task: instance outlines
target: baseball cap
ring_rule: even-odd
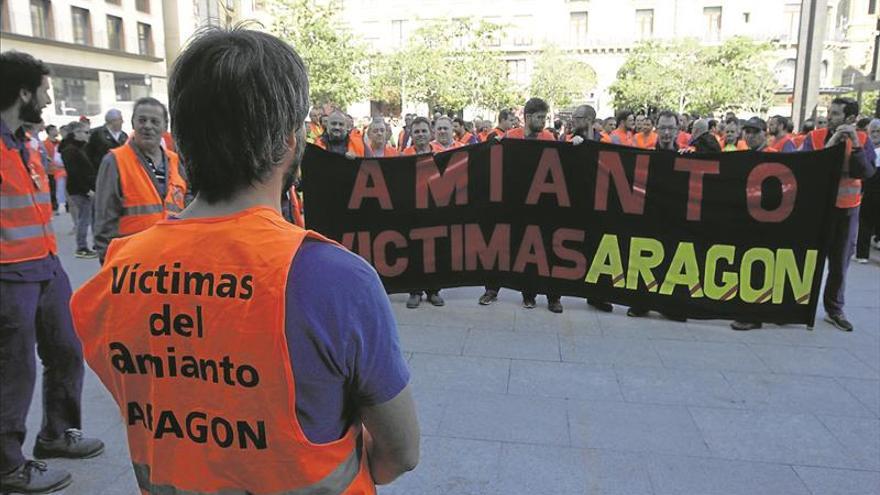
[[[752,117],[745,122],[742,127],[744,130],[749,128],[761,131],[767,131],[767,126],[766,122],[762,119],[758,117]]]

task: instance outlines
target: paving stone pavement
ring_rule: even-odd
[[[447,307],[405,309],[405,295],[391,295],[406,356],[410,363],[422,430],[422,459],[417,469],[378,491],[381,495],[450,494],[791,495],[877,495],[880,491],[880,252],[874,250],[871,264],[850,266],[847,312],[857,331],[844,334],[822,321],[821,308],[813,332],[801,326],[766,326],[760,331],[734,332],[722,321],[669,322],[656,316],[640,319],[628,318],[621,306],[611,314],[599,313],[577,298],[563,298],[565,312],[559,316],[546,310],[543,298],[533,310],[521,309],[519,294],[503,289],[499,302],[487,308],[476,305],[481,288],[444,289]],[[84,431],[102,438],[108,445],[105,455],[86,461],[53,460],[50,464],[72,470],[76,481],[62,493],[69,495],[136,495],[123,426],[113,400],[89,370],[84,389]],[[62,215],[56,222],[64,264],[75,288],[97,270],[97,261],[74,259],[69,217]],[[29,435],[25,448],[29,453],[40,422],[40,388],[38,384],[28,421]]]

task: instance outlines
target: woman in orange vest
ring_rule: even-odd
[[[388,483],[418,464],[419,434],[406,363],[401,353],[393,313],[376,271],[360,258],[317,233],[301,229],[281,218],[279,200],[284,181],[301,161],[308,86],[304,63],[288,44],[266,33],[238,29],[231,31],[210,31],[196,36],[182,52],[168,82],[175,136],[193,164],[192,176],[199,189],[196,198],[179,217],[162,220],[146,232],[113,241],[102,270],[74,294],[71,308],[87,361],[115,399],[124,420],[134,472],[141,493],[247,493],[257,495],[291,493],[376,494],[375,485]],[[218,100],[237,108],[254,108],[229,122]],[[138,367],[142,355],[150,353],[152,366]]]
[[[838,187],[832,224],[831,240],[828,252],[827,275],[823,297],[823,303],[827,321],[842,331],[852,331],[853,327],[844,314],[844,297],[846,276],[850,259],[853,255],[858,226],[859,208],[861,201],[862,178],[870,178],[876,173],[874,145],[863,131],[856,131],[854,124],[859,114],[859,104],[854,99],[839,97],[832,101],[828,114],[828,126],[810,131],[803,143],[802,151],[818,150],[844,143],[846,150],[842,171]]]
[[[95,219],[94,226],[95,248],[102,262],[111,240],[143,231],[170,214],[179,213],[185,207],[188,190],[184,169],[180,166],[179,155],[162,147],[162,136],[167,125],[167,110],[161,102],[146,96],[135,102],[132,116],[133,136],[125,145],[112,149],[104,158],[98,172],[95,195]]]

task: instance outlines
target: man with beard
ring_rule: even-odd
[[[375,484],[387,484],[419,462],[419,430],[393,313],[378,275],[363,259],[320,235],[285,222],[279,211],[281,193],[300,164],[305,141],[304,119],[308,103],[308,82],[304,63],[288,44],[268,34],[240,29],[226,31],[214,29],[200,33],[181,54],[170,76],[168,89],[174,134],[187,162],[197,194],[191,205],[176,218],[163,220],[144,233],[115,241],[102,270],[75,294],[71,307],[90,364],[127,416],[128,445],[139,488],[150,493],[375,493]],[[180,356],[223,357],[240,371],[218,382],[170,375],[160,379],[119,372],[105,346],[109,334],[117,346],[166,357],[166,346]],[[128,288],[113,293],[114,271],[134,265],[219,277],[240,281],[231,297],[218,297],[219,292],[164,294]],[[163,301],[187,312],[200,307],[199,322],[204,318],[205,336],[186,330],[157,337],[143,327]],[[186,418],[188,436],[154,432],[141,421],[131,419],[132,404],[165,408],[163,414]],[[222,433],[203,436],[206,412]],[[159,287],[159,278],[150,276],[147,287]],[[166,292],[175,290],[165,277]],[[228,425],[233,418],[239,434]],[[191,429],[189,417],[198,417]]]
[[[555,141],[553,134],[546,130],[544,126],[549,107],[545,101],[539,98],[531,98],[526,102],[523,110],[524,116],[524,127],[511,129],[505,135],[505,139],[523,139],[532,140]],[[478,301],[480,305],[489,305],[496,301],[500,286],[487,285],[483,294]],[[555,313],[563,313],[563,308],[559,294],[547,293],[548,310]],[[523,300],[522,304],[524,308],[531,309],[536,307],[536,291],[527,289],[521,292]]]
[[[111,150],[104,158],[98,171],[94,203],[95,213],[94,229],[95,247],[103,264],[110,241],[116,238],[131,235],[147,229],[170,214],[179,213],[185,206],[185,200],[188,188],[185,172],[176,153],[161,147],[162,135],[168,125],[168,113],[164,105],[154,98],[144,97],[135,102],[132,116],[133,138],[123,146]],[[229,143],[218,143],[218,149],[224,149]]]
[[[74,332],[69,306],[71,291],[69,279],[58,258],[56,241],[51,224],[52,215],[48,179],[39,157],[28,152],[21,127],[27,123],[40,123],[42,109],[51,102],[49,95],[49,69],[45,64],[24,53],[11,51],[0,54],[0,203],[0,349],[0,368],[3,376],[0,382],[0,493],[51,493],[71,484],[71,475],[66,471],[48,468],[45,463],[26,459],[22,453],[26,430],[26,420],[36,380],[35,344],[43,365],[43,421],[32,453],[39,459],[52,457],[83,458],[93,457],[103,452],[104,446],[100,440],[83,437],[81,430],[81,396],[84,370],[81,345]]]
[[[635,117],[632,111],[628,110],[623,110],[617,113],[615,120],[617,127],[607,135],[606,141],[615,144],[627,146],[632,146],[632,136],[635,125]]]
[[[328,116],[324,134],[315,142],[316,145],[328,151],[343,155],[350,159],[360,156],[364,156],[364,145],[360,133],[350,133],[351,129],[347,115],[340,110],[336,109]]]
[[[596,111],[591,105],[581,105],[576,108],[572,115],[573,130],[572,134],[566,137],[566,141],[575,145],[579,145],[586,141],[600,142],[602,138],[601,134],[594,129],[594,125],[596,117]],[[605,301],[593,298],[587,298],[586,300],[589,305],[603,312],[613,312],[613,305]]]

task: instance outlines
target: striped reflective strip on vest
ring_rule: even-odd
[[[150,205],[141,205],[135,206],[123,207],[122,211],[122,215],[126,216],[143,215],[150,214],[161,213],[165,210],[161,204],[152,204]]]
[[[296,489],[276,492],[270,495],[340,495],[348,488],[358,475],[360,468],[362,453],[362,436],[359,436],[356,447],[346,460],[325,478],[309,486]],[[249,491],[237,488],[206,492],[182,489],[166,484],[154,484],[150,481],[151,475],[150,465],[133,463],[134,470],[138,485],[143,490],[153,495],[251,495]]]
[[[34,198],[38,204],[47,204],[51,203],[50,193],[46,192],[41,192],[33,195],[33,200],[31,194],[17,195],[6,195],[0,196],[0,209],[12,209],[28,207],[34,205]]]
[[[853,187],[845,186],[841,185],[838,189],[838,196],[857,195],[861,195],[861,187]]]
[[[0,228],[0,240],[8,242],[19,241],[36,237],[42,237],[48,232],[52,232],[53,230],[51,224],[47,224],[43,225],[32,225],[17,227],[4,227]]]
[[[165,206],[165,209],[170,212],[174,213],[178,213],[182,211],[182,209],[176,204],[171,202],[167,202]]]

